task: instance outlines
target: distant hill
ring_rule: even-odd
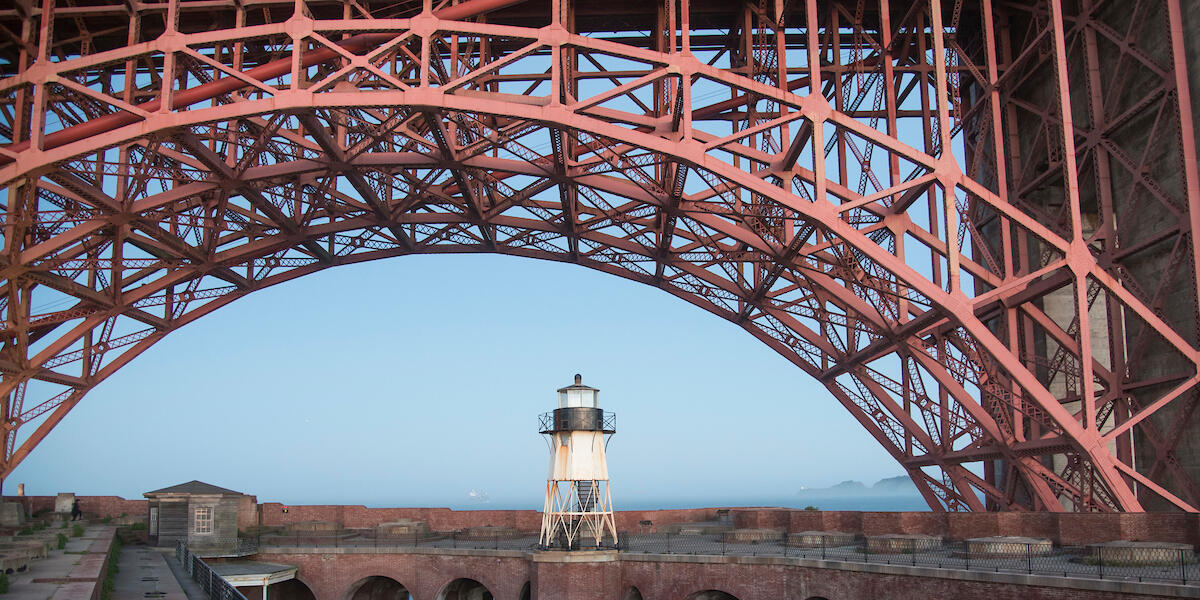
[[[903,475],[879,480],[871,487],[871,491],[879,493],[895,494],[900,493],[917,493],[916,486],[908,475]]]
[[[859,493],[866,492],[868,489],[864,483],[854,480],[847,480],[834,485],[827,489],[831,491],[835,491],[845,493]]]
[[[854,480],[847,480],[826,488],[804,488],[796,493],[801,496],[889,496],[914,495],[918,493],[916,487],[907,475],[899,476],[881,479],[869,487],[862,482]]]

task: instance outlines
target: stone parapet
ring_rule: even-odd
[[[991,536],[965,540],[968,554],[973,557],[1001,557],[1042,556],[1052,553],[1053,545],[1049,539],[1014,536]]]
[[[806,548],[826,548],[853,545],[856,540],[856,536],[850,533],[835,531],[801,531],[787,534],[786,544],[793,547]]]
[[[918,534],[884,534],[880,535],[867,536],[865,548],[868,553],[903,553],[910,554],[918,552],[927,552],[939,548],[943,545],[943,541],[940,537]]]

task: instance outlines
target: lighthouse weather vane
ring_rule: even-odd
[[[558,390],[558,409],[540,415],[540,433],[547,435],[551,453],[540,539],[542,548],[558,547],[569,549],[609,547],[617,544],[617,535],[613,513],[605,451],[608,439],[615,433],[615,414],[602,412],[598,404],[599,390],[582,384],[581,375],[575,374],[574,384]]]

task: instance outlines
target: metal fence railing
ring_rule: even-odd
[[[630,553],[765,556],[777,556],[866,563],[877,563],[965,570],[1154,582],[1164,582],[1200,585],[1200,567],[1192,550],[1173,547],[1154,548],[1140,547],[1136,552],[1120,547],[1053,547],[1045,544],[1007,543],[990,551],[981,551],[968,542],[946,542],[938,539],[891,541],[887,544],[873,543],[871,538],[859,538],[848,544],[830,545],[822,538],[816,544],[790,545],[782,535],[778,539],[753,542],[732,542],[722,534],[696,535],[664,534],[625,534],[621,539],[621,549]]]
[[[554,423],[555,412],[551,411],[538,414],[539,426],[539,431],[545,432],[550,431],[555,429],[555,421]],[[616,427],[616,416],[615,412],[607,411],[602,411],[599,424],[604,431],[615,431]]]
[[[962,570],[1170,583],[1200,585],[1200,567],[1192,549],[1178,547],[1146,548],[1079,546],[1053,547],[1049,545],[1008,542],[984,547],[964,541],[949,542],[936,538],[914,539],[892,539],[843,535],[828,538],[820,536],[788,537],[782,533],[752,541],[734,541],[735,537],[723,532],[696,534],[620,532],[618,550],[629,553],[744,556],[777,556],[845,562],[917,566]],[[344,530],[316,532],[290,531],[265,532],[242,543],[243,548],[276,549],[342,548],[362,553],[389,553],[411,548],[533,551],[539,543],[537,532],[510,532],[490,535],[467,531],[381,534],[373,530]]]
[[[246,600],[245,596],[226,580],[215,572],[198,556],[192,553],[183,540],[177,542],[176,551],[176,558],[184,567],[193,580],[198,584],[210,600]]]
[[[609,412],[607,411],[603,413],[603,418],[602,429],[606,431],[616,431],[616,416],[615,412]]]
[[[201,541],[193,541],[188,544],[188,548],[195,554],[205,557],[228,557],[247,556],[257,553],[259,548],[259,539],[251,537],[239,537],[235,538],[208,538]]]
[[[349,531],[336,532],[290,532],[264,533],[247,541],[246,545],[264,548],[341,548],[369,552],[385,553],[400,548],[426,547],[438,548],[493,550],[512,550],[523,551],[532,549],[538,540],[537,532],[514,532],[510,534],[483,534],[466,531],[436,532],[431,531],[408,533],[378,534],[371,530],[361,531]]]

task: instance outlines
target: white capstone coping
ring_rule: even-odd
[[[991,536],[985,537],[966,539],[967,552],[973,556],[1009,556],[1046,555],[1052,553],[1053,545],[1050,539],[1018,536]]]
[[[809,548],[847,546],[854,544],[855,534],[837,531],[803,531],[788,533],[786,542],[788,546]]]
[[[755,528],[746,528],[742,529],[734,529],[723,533],[723,540],[728,543],[745,543],[776,542],[784,539],[784,532],[777,529]]]
[[[1194,547],[1186,543],[1119,540],[1088,545],[1092,559],[1101,560],[1107,564],[1122,564],[1131,566],[1142,565],[1174,565],[1182,561],[1189,564],[1196,561]]]
[[[890,553],[891,552],[912,553],[941,547],[943,543],[942,538],[923,534],[884,534],[866,537],[866,548],[868,552]]]
[[[430,527],[426,522],[409,519],[403,519],[391,522],[381,523],[376,526],[376,532],[381,535],[400,535],[407,534],[426,533],[430,531]]]

